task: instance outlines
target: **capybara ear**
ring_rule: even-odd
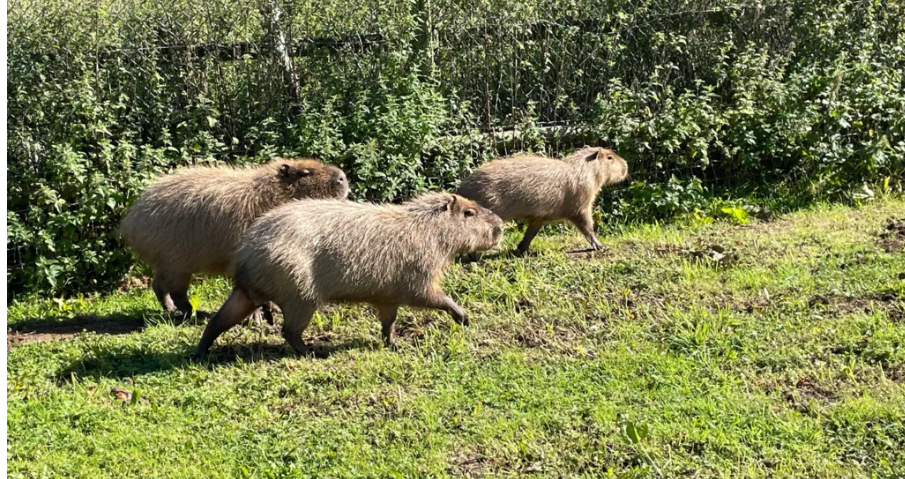
[[[586,162],[587,161],[593,161],[598,159],[599,154],[600,150],[595,149],[591,154],[585,157]]]
[[[290,173],[291,169],[290,165],[286,164],[282,164],[279,169],[278,174],[281,177],[288,177]]]
[[[440,207],[439,211],[453,211],[458,208],[457,199],[457,195],[449,195],[446,202]]]

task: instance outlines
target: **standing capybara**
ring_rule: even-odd
[[[522,219],[528,222],[526,233],[518,246],[518,253],[523,254],[528,251],[531,241],[546,223],[561,220],[569,220],[579,229],[594,249],[600,249],[602,245],[594,234],[592,208],[598,192],[602,186],[619,182],[627,178],[628,168],[625,160],[609,149],[599,148],[584,148],[561,160],[539,156],[523,155],[494,160],[482,166],[465,179],[457,190],[457,194],[469,198],[490,209],[505,221]]]
[[[308,198],[346,198],[348,191],[347,177],[339,168],[309,159],[278,159],[263,165],[247,168],[211,167],[191,167],[158,179],[146,189],[121,222],[120,231],[137,256],[154,269],[152,287],[162,306],[169,311],[177,309],[185,316],[191,315],[192,308],[187,295],[192,273],[227,274],[240,237],[259,216],[276,207],[295,199]]]
[[[307,350],[301,336],[318,306],[330,302],[368,302],[375,307],[381,320],[383,339],[390,347],[394,341],[394,325],[399,305],[446,310],[458,324],[467,324],[466,312],[442,291],[440,284],[444,271],[456,254],[487,250],[495,246],[502,237],[503,223],[498,216],[474,202],[457,195],[430,193],[400,205],[374,205],[325,200],[304,200],[275,209],[258,220],[243,237],[235,257],[235,286],[229,298],[207,325],[196,352],[196,357],[203,357],[218,336],[243,320],[259,305],[271,300],[281,308],[284,316],[282,333],[287,342],[301,355]]]

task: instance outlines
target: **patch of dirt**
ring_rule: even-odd
[[[719,244],[701,245],[696,247],[692,247],[681,245],[667,244],[656,248],[656,251],[660,256],[673,254],[697,259],[716,266],[724,267],[736,264],[740,258],[739,252],[734,247],[727,248]]]
[[[889,380],[899,384],[905,384],[905,365],[900,364],[885,371]]]
[[[121,292],[126,292],[137,289],[146,289],[150,287],[151,278],[147,276],[125,276],[118,286],[117,290]]]
[[[92,332],[100,334],[126,334],[141,330],[144,325],[144,321],[141,317],[121,316],[116,315],[103,317],[91,315],[87,316],[78,316],[74,318],[61,321],[38,321],[9,327],[7,331],[7,349],[21,345],[36,342],[42,342],[66,339],[71,337],[80,332]]]
[[[65,339],[73,336],[73,334],[56,334],[26,333],[22,333],[8,329],[7,334],[7,350],[8,350],[21,345],[36,342],[44,342]]]
[[[573,258],[582,259],[589,259],[612,256],[612,252],[608,246],[604,245],[603,249],[597,250],[591,248],[575,249],[566,251],[566,254]]]
[[[843,314],[864,313],[870,313],[877,309],[885,310],[891,321],[899,321],[905,318],[905,311],[895,295],[891,293],[882,293],[873,296],[857,297],[849,297],[840,295],[826,294],[819,294],[814,296],[809,300],[808,305],[811,308],[822,305],[829,310]]]
[[[822,406],[830,406],[839,400],[838,394],[832,389],[808,376],[804,376],[796,380],[792,379],[783,379],[766,385],[765,389],[769,391],[778,391],[784,400],[789,403],[797,411],[809,415],[812,411],[810,406],[811,400],[815,401]],[[794,380],[794,385],[790,382]]]
[[[473,451],[466,453],[458,453],[451,458],[449,471],[453,476],[462,477],[484,477],[486,469],[491,465],[489,458]]]
[[[879,245],[888,253],[905,252],[905,218],[893,219],[888,220],[885,230],[879,234]]]
[[[537,332],[530,329],[522,332],[516,333],[514,339],[524,346],[529,348],[533,348],[544,345],[547,341],[545,337]]]

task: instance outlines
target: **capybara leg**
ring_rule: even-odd
[[[545,224],[545,222],[537,221],[530,221],[528,224],[525,234],[523,238],[517,247],[517,252],[519,255],[523,255],[528,252],[531,243],[537,234],[538,234]]]
[[[281,312],[280,308],[274,303],[270,302],[266,302],[261,306],[262,314],[264,319],[270,326],[274,326],[274,314],[280,314]]]
[[[413,306],[425,307],[426,308],[442,310],[447,312],[457,324],[467,326],[469,323],[467,313],[456,303],[444,293],[438,292],[436,296],[424,299],[423,301],[413,303]]]
[[[571,220],[584,236],[591,245],[594,250],[599,250],[603,248],[602,244],[596,237],[594,230],[593,222],[590,211],[589,211],[579,216],[572,218]]]
[[[215,340],[223,333],[242,321],[257,308],[254,303],[243,289],[237,287],[233,289],[232,293],[224,304],[208,323],[196,350],[195,356],[199,358],[204,357]]]
[[[283,313],[284,317],[282,329],[282,334],[287,343],[300,355],[305,355],[308,351],[308,347],[302,339],[302,334],[310,322],[316,309],[316,305],[312,303],[301,301],[295,301],[285,306]]]
[[[175,311],[176,307],[173,302],[168,292],[165,288],[165,281],[163,273],[156,271],[152,281],[152,288],[158,300],[165,311],[170,312]]]
[[[377,313],[382,325],[382,337],[386,346],[392,348],[395,346],[395,322],[397,317],[399,304],[389,304],[381,303],[374,305],[377,310]]]
[[[179,274],[177,275],[171,275],[167,277],[167,289],[176,308],[182,313],[184,320],[188,320],[194,311],[188,296],[188,290],[191,279],[191,274]]]

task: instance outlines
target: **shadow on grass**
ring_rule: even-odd
[[[464,265],[487,260],[500,259],[512,259],[520,257],[512,250],[506,250],[504,251],[495,251],[487,253],[474,253],[464,254],[456,257],[455,262]]]
[[[139,331],[145,326],[145,318],[152,314],[152,310],[132,310],[105,315],[91,314],[77,315],[71,318],[47,317],[20,320],[8,327],[10,332],[22,335],[33,335],[68,336],[85,331],[101,334],[126,334]]]
[[[163,352],[151,352],[129,348],[95,350],[61,370],[56,377],[59,382],[69,382],[73,377],[98,379],[107,378],[124,378],[165,371],[197,365],[211,369],[236,363],[243,363],[299,357],[290,347],[281,342],[277,343],[259,341],[254,343],[229,344],[222,346],[214,345],[208,356],[200,360],[193,358],[194,346],[183,348],[177,351]],[[338,352],[354,349],[374,349],[382,347],[379,342],[356,339],[347,342],[335,344],[310,342],[310,352],[302,357],[312,359],[325,359]]]

